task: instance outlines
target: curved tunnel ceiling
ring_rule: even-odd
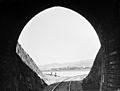
[[[64,7],[60,7],[59,6],[55,7],[49,8],[39,13],[32,18],[26,25],[23,29],[20,35],[18,42],[22,45],[25,50],[33,59],[36,63],[38,65],[40,65],[44,60],[44,62],[49,60],[49,62],[54,60],[54,62],[59,61],[59,62],[66,61],[66,62],[70,60],[72,61],[75,60],[77,61],[87,59],[94,59],[97,53],[100,48],[100,42],[97,34],[96,33],[96,32],[90,23],[82,16],[78,13],[70,9]],[[93,61],[89,63],[92,64],[93,62]],[[85,57],[88,56],[88,58]]]

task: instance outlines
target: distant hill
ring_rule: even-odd
[[[32,58],[28,55],[19,43],[17,43],[16,51],[17,53],[25,64],[29,66],[27,67],[29,67],[35,72],[42,78],[44,79],[44,76],[39,68],[35,63]]]
[[[39,68],[42,70],[48,70],[52,68],[58,68],[62,67],[60,68],[65,67],[91,67],[93,63],[92,64],[93,60],[94,59],[86,59],[88,60],[83,60],[74,62],[60,63],[53,63],[44,65],[40,65]]]

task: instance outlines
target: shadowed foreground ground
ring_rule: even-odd
[[[79,81],[71,81],[70,90],[71,91],[83,91],[81,84],[81,82]],[[68,82],[64,82],[59,85],[56,89],[56,90],[53,91],[69,91],[69,85],[70,81],[66,81]],[[52,89],[59,83],[54,83],[56,84],[52,84],[48,86],[43,90],[45,91],[52,91]]]

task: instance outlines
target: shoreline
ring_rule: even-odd
[[[63,72],[68,71],[90,71],[92,69],[83,69],[81,70],[40,70],[43,72],[62,72],[65,71]]]

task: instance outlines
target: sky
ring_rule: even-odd
[[[91,24],[82,16],[76,12],[70,9],[57,6],[59,7],[55,7],[49,8],[39,13],[32,18],[26,25],[23,29],[19,37],[19,39],[18,41],[24,49],[30,56],[35,62],[38,65],[43,65],[53,63],[60,63],[77,61],[89,59],[95,59],[96,54],[97,54],[100,47],[100,43],[98,37],[98,36],[95,31]],[[93,63],[92,61],[91,64]]]

